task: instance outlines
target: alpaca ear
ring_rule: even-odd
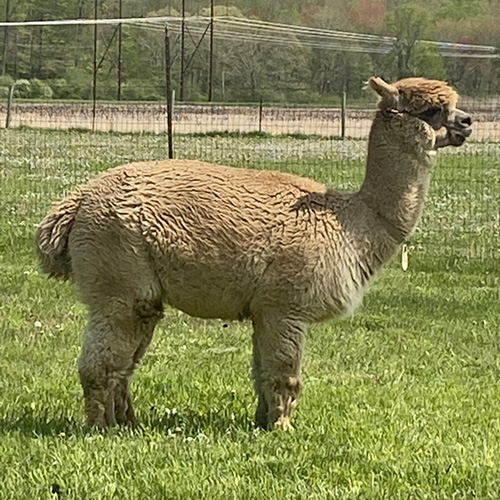
[[[379,109],[391,109],[398,110],[399,106],[399,92],[397,88],[385,82],[382,78],[378,77],[371,77],[369,81],[370,87],[381,96],[381,100],[379,104]]]

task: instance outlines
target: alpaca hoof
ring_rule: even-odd
[[[127,413],[127,415],[125,419],[118,422],[119,424],[120,425],[133,429],[137,428],[139,425],[138,421],[134,414],[130,415],[132,414]]]
[[[295,430],[290,421],[290,417],[286,416],[281,416],[274,424],[274,428],[276,429],[280,429],[284,431],[287,431],[292,432]]]
[[[108,412],[106,407],[101,400],[96,399],[98,398],[86,398],[85,405],[85,410],[87,418],[86,424],[89,427],[97,429],[104,429],[110,426],[108,419]]]
[[[102,430],[108,428],[109,426],[106,419],[104,415],[100,415],[102,416],[88,416],[87,419],[87,426],[94,429]]]
[[[130,393],[127,389],[126,391],[116,391],[114,397],[114,402],[116,423],[121,426],[126,426],[131,428],[135,428],[138,424],[134,409]]]
[[[263,397],[261,395],[258,400],[258,404],[257,409],[255,415],[255,425],[257,428],[268,429],[269,427],[268,410],[268,406]]]

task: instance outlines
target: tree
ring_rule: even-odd
[[[338,30],[391,35],[397,39],[390,54],[367,54],[306,47],[297,40],[293,46],[277,46],[271,42],[244,41],[228,33],[225,40],[215,38],[215,83],[220,90],[224,84],[225,96],[235,100],[257,99],[261,95],[270,100],[325,99],[346,87],[351,96],[356,96],[364,80],[373,72],[391,79],[412,75],[422,75],[447,79],[463,92],[471,94],[500,91],[498,64],[487,60],[443,57],[434,45],[419,43],[423,39],[500,46],[500,2],[489,0],[216,0],[215,16],[227,15]],[[76,97],[87,96],[92,80],[93,26],[44,27],[9,27],[0,34],[1,72],[14,78],[50,80],[56,88],[55,96]],[[158,98],[164,95],[164,31],[128,26],[123,28],[123,57],[122,79],[128,98]],[[92,18],[94,14],[92,0],[0,0],[0,18],[14,21],[52,19]],[[186,59],[190,60],[186,78],[186,90],[189,98],[204,100],[208,85],[208,36],[201,42],[196,55],[191,57],[201,34],[193,29],[186,37]],[[99,60],[103,58],[99,71],[99,97],[114,97],[118,55],[116,27],[100,26],[98,30]],[[134,17],[179,15],[183,0],[122,0],[124,17]],[[184,0],[188,14],[209,15],[209,0]],[[118,0],[98,0],[99,17],[117,17]],[[179,69],[179,45],[176,33],[172,29],[173,83],[178,87]]]
[[[447,80],[447,74],[443,58],[434,44],[420,42],[416,45],[414,51],[412,61],[412,70],[413,74],[433,79],[443,80]]]
[[[410,64],[413,56],[417,41],[425,37],[429,30],[430,24],[430,17],[429,10],[425,8],[417,2],[408,2],[400,5],[386,15],[386,25],[396,38],[394,45],[393,54],[396,60],[397,70],[397,78],[403,78],[412,75],[413,71]]]

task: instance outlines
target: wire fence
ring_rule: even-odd
[[[0,254],[14,257],[32,251],[33,231],[51,204],[76,186],[108,168],[129,162],[165,159],[168,155],[166,101],[161,97],[149,102],[79,101],[44,100],[28,101],[14,97],[9,108],[9,92],[5,93],[0,106],[0,172]],[[276,105],[264,100],[259,104],[199,104],[175,103],[172,120],[174,155],[178,158],[188,158],[235,166],[287,171],[312,178],[343,190],[358,190],[364,176],[368,134],[375,110],[376,97],[368,93],[361,99],[348,103],[344,110],[338,106]],[[441,150],[423,217],[409,243],[410,254],[437,265],[449,264],[455,268],[473,263],[486,271],[499,269],[500,255],[500,96],[480,99],[463,98],[459,106],[473,115],[474,133],[464,147]],[[151,86],[152,93],[164,92],[164,66],[158,66],[158,82]],[[130,81],[127,85],[133,96],[140,84],[142,95],[148,90],[142,83]]]
[[[91,105],[87,103],[18,103],[12,107],[11,128],[0,130],[0,149],[2,154],[0,211],[6,219],[7,241],[11,243],[18,237],[30,238],[36,225],[52,202],[76,186],[103,170],[126,162],[162,159],[168,156],[165,106],[161,104],[130,103],[124,104],[103,103],[98,105],[93,134]],[[174,112],[174,149],[176,158],[195,158],[234,166],[283,170],[310,177],[345,190],[355,190],[360,186],[364,173],[368,133],[374,109],[347,109],[345,123],[346,139],[340,139],[342,118],[340,109],[272,106],[230,106],[176,105]],[[410,253],[455,261],[473,260],[494,268],[500,257],[500,137],[497,117],[500,107],[489,101],[488,109],[471,101],[464,106],[474,116],[474,134],[463,148],[442,150],[422,220],[410,242]],[[0,120],[5,118],[5,105],[0,110]],[[8,245],[11,251],[18,251],[16,243]]]

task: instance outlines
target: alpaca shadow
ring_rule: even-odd
[[[246,414],[234,414],[226,409],[218,410],[213,410],[203,413],[188,409],[180,410],[174,413],[151,414],[156,411],[153,407],[149,415],[139,415],[139,425],[133,429],[125,427],[112,427],[109,432],[140,433],[144,431],[158,431],[168,435],[179,435],[187,437],[195,437],[209,434],[215,436],[229,435],[235,432],[251,432],[255,427],[252,418]],[[69,417],[48,417],[27,415],[15,416],[11,418],[0,418],[0,436],[15,433],[30,437],[83,437],[96,433],[106,433],[107,431],[89,427],[83,421],[78,421]]]
[[[64,437],[77,436],[83,436],[87,434],[88,430],[85,426],[71,418],[67,417],[50,417],[26,415],[9,418],[0,418],[0,435],[6,435],[12,433],[19,433],[26,436],[36,437],[40,436],[47,437],[66,436]]]

